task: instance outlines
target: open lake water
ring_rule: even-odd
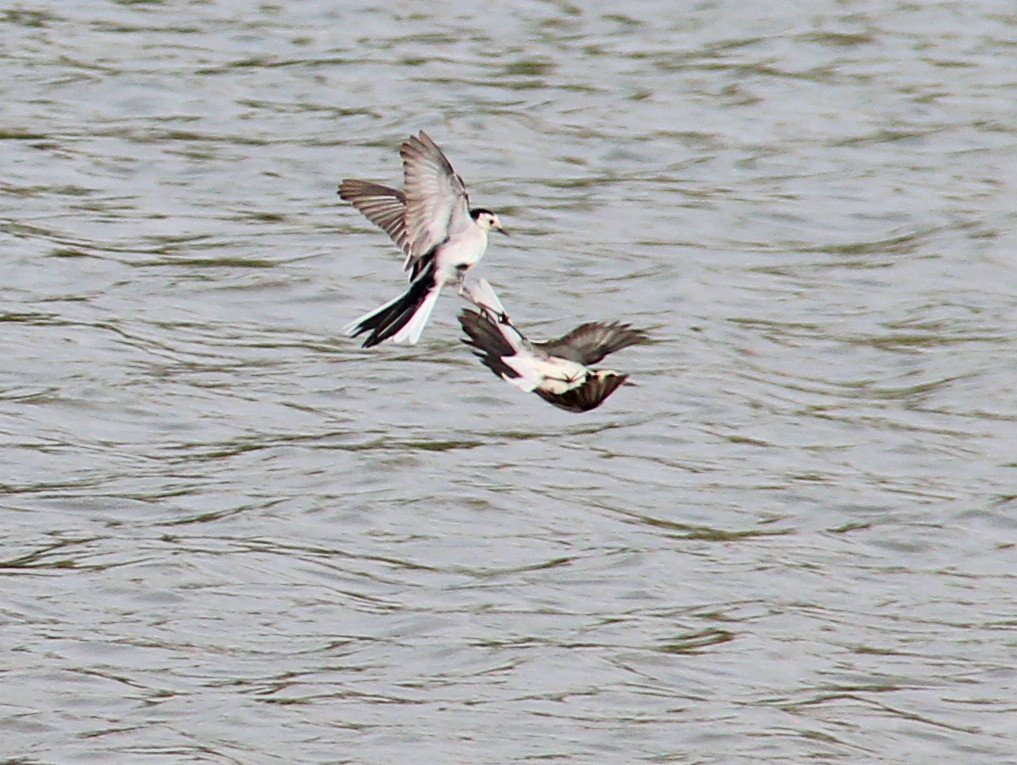
[[[0,164],[0,764],[381,763],[1016,763],[1017,753],[1017,15],[1011,2],[813,0],[787,5],[738,1],[573,2],[55,2],[10,2],[0,14],[4,66]],[[400,141],[422,128],[436,138],[469,186],[472,204],[497,210],[512,238],[496,237],[474,274],[491,280],[517,324],[534,337],[556,336],[587,320],[621,320],[649,329],[654,342],[617,352],[604,363],[633,377],[596,412],[567,414],[494,378],[459,341],[458,298],[448,290],[418,346],[363,349],[341,327],[405,288],[397,249],[335,193],[344,176],[401,184]]]

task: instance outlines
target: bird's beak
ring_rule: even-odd
[[[495,230],[502,234],[506,236],[509,236],[509,232],[499,225]]]

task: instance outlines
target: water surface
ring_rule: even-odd
[[[1015,762],[1015,393],[1017,299],[1013,63],[1017,21],[1004,3],[804,3],[785,11],[731,0],[678,9],[672,2],[484,5],[447,1],[427,5],[43,2],[4,11],[5,117],[2,129],[0,448],[4,661],[0,676],[0,763],[204,763]],[[650,329],[655,343],[622,351],[609,361],[635,381],[586,416],[561,412],[494,379],[458,341],[455,296],[444,297],[419,346],[361,350],[340,327],[404,287],[395,248],[334,193],[343,176],[399,182],[398,143],[423,127],[445,148],[478,204],[497,210],[514,237],[495,241],[476,273],[495,284],[517,323],[535,336],[555,336],[588,319],[623,320]]]

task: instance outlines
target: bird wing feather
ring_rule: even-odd
[[[608,324],[597,322],[589,322],[581,325],[565,335],[555,340],[532,344],[551,355],[575,361],[585,365],[595,364],[609,354],[629,346],[648,341],[648,336],[643,330],[633,329],[631,325],[614,322]]]
[[[406,197],[402,191],[376,183],[354,179],[346,179],[340,185],[339,194],[342,199],[350,202],[373,223],[383,229],[406,254],[410,254],[409,243],[405,223]]]
[[[468,222],[470,213],[465,185],[442,152],[426,132],[421,130],[417,136],[412,136],[402,144],[400,151],[404,164],[404,184],[406,201],[405,222],[408,252],[413,257],[422,257],[448,238],[450,229]]]

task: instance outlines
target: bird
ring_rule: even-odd
[[[532,342],[513,325],[493,289],[485,279],[479,279],[475,285],[466,285],[461,293],[480,310],[461,309],[458,319],[466,337],[463,341],[494,374],[525,392],[533,392],[556,407],[572,412],[585,412],[597,408],[628,379],[628,375],[611,370],[592,369],[590,365],[601,361],[606,355],[635,344],[647,342],[650,338],[645,331],[633,328],[630,324],[591,322],[582,324],[560,338],[544,342]]]
[[[461,286],[466,272],[482,258],[487,248],[489,230],[508,234],[495,213],[485,208],[470,208],[465,185],[439,147],[423,129],[401,144],[400,153],[404,168],[404,191],[363,180],[345,179],[340,185],[338,194],[386,232],[405,254],[404,271],[409,271],[410,285],[406,292],[354,321],[345,330],[352,338],[369,332],[361,347],[368,348],[388,340],[397,343],[417,344],[443,287],[450,284]]]

